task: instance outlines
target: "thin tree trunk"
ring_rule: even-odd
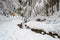
[[[46,14],[48,17],[48,3],[46,6]]]
[[[53,0],[52,1],[52,5],[51,3],[52,9],[52,16],[53,14]]]
[[[57,0],[57,11],[59,11],[59,0]]]

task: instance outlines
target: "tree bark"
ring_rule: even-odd
[[[57,4],[56,2],[57,6],[56,4],[57,8],[57,11],[59,11],[59,0],[57,0]]]

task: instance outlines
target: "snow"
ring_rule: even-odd
[[[17,24],[19,24],[23,22],[23,20],[21,18],[12,18],[10,17],[11,20],[7,21],[8,19],[7,17],[3,16],[0,15],[0,17],[1,19],[0,20],[3,20],[1,21],[3,24],[0,24],[0,40],[60,40],[60,39],[57,38],[54,38],[46,34],[46,35],[38,34],[38,33],[36,33],[30,30],[30,29],[24,29],[24,28],[23,29],[19,28],[17,25]],[[29,27],[31,27],[31,28],[38,28],[39,29],[41,28],[47,31],[55,31],[54,28],[57,30],[59,30],[60,31],[58,25],[56,24],[57,25],[57,28],[56,27],[51,27],[54,26],[54,24],[49,24],[48,25],[45,23],[44,22],[31,21],[26,23],[27,24],[29,25]],[[5,20],[6,22],[2,22],[3,21]],[[50,25],[53,25],[50,27]],[[42,27],[40,27],[41,25]],[[48,28],[50,28],[48,29]],[[5,18],[6,18],[6,19]]]
[[[1,20],[3,21],[1,21],[0,22],[4,23],[2,24],[0,24],[0,40],[60,40],[60,39],[52,38],[52,37],[48,35],[44,35],[33,32],[29,29],[22,29],[17,26],[17,24],[19,24],[23,22],[24,21],[20,19],[22,18],[13,18],[9,17],[9,20],[7,17],[3,16],[0,15],[0,19],[1,18],[0,20]],[[39,24],[36,26],[39,28],[38,26],[40,26],[39,23],[40,22],[36,22],[32,21],[34,22],[30,22],[30,24],[28,22],[29,26],[31,23],[32,25],[30,26],[35,26],[33,25]],[[5,21],[7,22],[2,22]],[[35,22],[36,24],[34,24]],[[10,21],[7,21],[8,20]],[[45,23],[41,22],[44,23],[42,25]],[[45,24],[45,26],[46,26],[46,25]]]
[[[13,16],[9,15],[7,18],[6,16],[0,15],[0,40],[60,40],[59,38],[57,38],[57,36],[55,36],[56,38],[54,38],[46,34],[45,35],[39,34],[39,33],[35,33],[35,32],[31,31],[31,29],[24,28],[24,25],[27,25],[29,27],[34,29],[41,29],[48,33],[48,32],[57,33],[60,36],[60,17],[59,17],[60,16],[60,11],[59,12],[55,12],[53,16],[49,16],[47,17],[47,16],[36,16],[34,15],[34,18],[32,14],[32,18],[30,17],[27,20],[28,20],[27,23],[24,23],[24,18],[20,16],[17,17],[16,16],[13,17]],[[36,21],[36,19],[40,18],[40,19],[46,19],[46,21],[43,21],[44,22]],[[19,24],[23,23],[23,29],[20,28],[18,25]],[[17,4],[16,5],[14,1],[16,1],[18,3],[18,1],[15,0],[12,0],[13,4],[15,4],[15,6],[18,6]],[[43,6],[46,6],[41,2],[40,6],[43,7]],[[38,5],[38,7],[39,7],[38,3],[36,5]],[[28,10],[27,13],[29,13],[28,11],[30,11]],[[33,12],[35,14],[35,12]],[[25,1],[23,0],[25,2],[26,0]],[[43,5],[42,5],[43,4]],[[41,5],[42,5],[42,6]],[[16,7],[17,8],[17,7]],[[29,8],[28,8],[29,9]],[[42,8],[41,8],[42,9]],[[33,11],[34,11],[34,10]],[[41,11],[41,10],[40,10]]]
[[[1,10],[0,14],[12,14],[8,12],[11,12],[15,9],[13,8],[17,9],[21,6],[18,6],[21,4],[17,1],[19,0],[0,0],[0,12]]]
[[[52,32],[55,33],[55,32],[59,34],[60,36],[60,24],[47,24],[43,22],[32,21],[28,22],[25,24],[31,28],[38,29],[42,29],[48,33],[48,32]],[[57,28],[56,29],[56,27],[57,27]]]
[[[48,33],[48,32],[57,33],[59,36],[60,34],[60,19],[59,14],[60,16],[60,11],[56,12],[55,12],[53,16],[45,17],[47,16],[38,16],[33,18],[29,18],[32,19],[28,22],[24,24],[31,28],[38,29],[42,29]],[[42,22],[38,21],[34,21],[37,19],[43,19],[41,20],[45,19],[47,20]]]

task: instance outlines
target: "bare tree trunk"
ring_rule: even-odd
[[[50,2],[52,2],[51,7],[52,5],[52,16],[54,12],[53,11],[53,0]]]
[[[46,14],[48,17],[48,3],[46,6]]]
[[[57,11],[59,11],[59,0],[57,0],[57,4],[56,2],[57,6],[56,4],[57,8]]]

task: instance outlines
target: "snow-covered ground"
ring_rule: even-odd
[[[31,28],[38,29],[42,29],[46,31],[46,32],[50,31],[53,32],[51,31],[58,33],[60,36],[60,11],[55,13],[53,14],[55,15],[47,17],[45,16],[34,17],[34,20],[32,21],[30,21],[26,23],[25,24]],[[45,19],[47,20],[42,22],[38,21],[33,21],[40,18],[41,19]],[[32,17],[31,19],[33,19]]]
[[[52,15],[47,17],[47,16],[41,16],[41,15],[39,15],[35,17],[31,17],[27,19],[27,22],[26,23],[24,23],[24,20],[23,20],[24,18],[21,17],[19,16],[18,17],[11,17],[10,15],[9,17],[3,16],[3,15],[0,15],[0,40],[60,40],[59,38],[57,38],[57,35],[56,38],[53,38],[53,37],[47,34],[44,35],[43,34],[37,33],[32,31],[31,29],[38,29],[38,30],[42,29],[43,30],[47,33],[51,32],[51,33],[55,33],[58,34],[58,36],[60,36],[60,11],[59,12],[55,12],[54,15]],[[43,20],[43,19],[47,19],[45,21],[36,21],[36,19],[40,19]],[[22,25],[23,25],[23,28],[20,28],[18,25],[19,24],[23,23]],[[26,27],[29,27],[29,29],[27,28]],[[28,25],[25,27],[25,25]],[[24,1],[24,0],[23,0]],[[15,2],[14,3],[15,3]],[[31,29],[30,28],[31,28]]]
[[[30,30],[30,29],[25,29],[24,27],[23,29],[19,28],[19,26],[16,25],[22,23],[23,21],[21,18],[15,17],[15,18],[13,17],[12,19],[11,17],[8,18],[7,17],[3,16],[0,15],[0,40],[60,40],[60,39],[57,38],[54,38],[46,34],[45,35],[42,35],[42,34],[36,33]],[[60,22],[59,22],[59,17],[53,17],[53,18],[50,17],[49,20],[51,20],[51,22],[48,21],[45,21],[46,22],[30,21],[24,24],[27,24],[27,26],[29,26],[30,28],[35,28],[35,29],[42,29],[47,32],[51,31],[51,32],[55,32],[60,35]],[[58,18],[56,20],[57,23],[53,23],[52,20],[55,20],[53,18]],[[48,19],[47,17],[46,19]],[[57,12],[60,13],[60,12]],[[51,22],[52,22],[52,23]]]

